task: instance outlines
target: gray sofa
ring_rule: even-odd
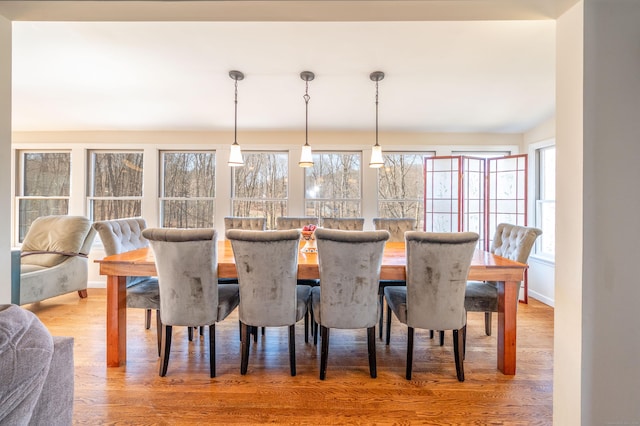
[[[0,305],[0,425],[72,425],[74,390],[74,380],[73,337],[52,337],[46,328],[34,314],[16,305]]]

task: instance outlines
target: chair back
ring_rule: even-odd
[[[540,229],[532,227],[519,226],[506,223],[501,223],[497,225],[490,251],[495,254],[521,263],[526,263],[537,238],[543,233]]]
[[[352,230],[363,231],[365,218],[322,218],[322,228],[341,230]]]
[[[410,327],[437,330],[460,330],[466,323],[466,312],[464,307],[466,286],[469,270],[479,235],[473,232],[453,233],[436,233],[416,231],[406,232],[406,247],[407,325]]]
[[[89,254],[96,232],[92,229],[90,220],[84,216],[53,215],[40,217],[33,221],[23,241],[21,249],[23,256],[20,262],[24,265],[34,265],[47,268],[58,265],[74,255],[81,255],[85,257]],[[25,256],[27,252],[38,253]]]
[[[388,231],[348,231],[319,228],[315,232],[318,249],[318,258],[320,277],[320,291],[322,325],[329,328],[368,328],[376,325],[379,317],[379,307],[378,294],[380,273],[385,243],[389,237]]]
[[[389,242],[405,242],[405,232],[415,230],[416,223],[416,219],[410,218],[373,218],[374,228],[377,230],[387,230],[390,234]]]
[[[307,225],[311,224],[318,225],[319,223],[319,217],[286,217],[282,216],[276,218],[276,226],[278,230],[300,229]]]
[[[161,320],[163,324],[175,326],[198,326],[214,324],[218,319],[218,290],[217,233],[214,229],[182,229],[148,228],[143,231],[143,236],[149,240],[154,254],[159,283]]]
[[[301,234],[299,230],[263,231],[237,230],[228,230],[225,237],[231,242],[235,259],[240,292],[239,319],[243,324],[258,326],[281,326],[296,324],[297,301],[296,296],[298,260],[298,251]]]
[[[266,230],[266,220],[264,217],[260,218],[256,217],[224,217],[225,231],[232,229],[257,230]]]
[[[147,247],[149,246],[149,242],[143,237],[142,232],[146,227],[146,222],[144,218],[140,217],[126,218],[94,222],[93,227],[98,233],[103,244],[106,256],[108,256]]]

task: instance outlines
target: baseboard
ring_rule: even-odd
[[[549,306],[554,307],[555,303],[554,299],[544,296],[534,291],[530,291],[532,290],[530,288],[528,294],[530,298],[533,298]]]

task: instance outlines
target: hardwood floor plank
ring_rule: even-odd
[[[503,376],[496,367],[496,328],[492,337],[484,334],[484,313],[469,313],[464,383],[457,382],[451,333],[447,332],[443,347],[424,330],[416,330],[412,381],[404,379],[407,329],[394,318],[390,346],[376,339],[378,378],[369,378],[366,330],[332,330],[326,380],[319,381],[320,345],[305,344],[302,323],[296,326],[297,377],[289,376],[288,328],[269,328],[251,348],[247,375],[240,376],[240,345],[236,312],[216,326],[217,378],[210,379],[208,373],[207,333],[188,342],[186,328],[175,327],[167,377],[159,377],[155,328],[144,330],[144,309],[129,309],[127,329],[128,347],[126,367],[106,368],[105,326],[106,290],[89,288],[89,298],[80,300],[75,293],[24,306],[39,317],[54,335],[74,336],[75,340],[75,391],[74,424],[112,424],[162,425],[201,424],[389,424],[550,425],[552,420],[553,309],[533,299],[518,308],[518,370],[515,376]]]

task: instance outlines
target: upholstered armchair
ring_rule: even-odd
[[[144,218],[136,217],[95,222],[93,226],[98,232],[104,247],[105,255],[109,256],[150,246],[149,242],[143,237],[142,232],[146,227],[146,222]],[[157,327],[159,327],[158,311],[159,307],[159,296],[158,281],[156,277],[144,276],[142,277],[127,277],[126,285],[127,291],[127,307],[145,309],[146,313],[145,327],[149,330],[151,321],[151,311],[155,309]]]
[[[410,218],[373,218],[374,228],[377,230],[387,230],[390,235],[389,242],[405,242],[405,232],[415,230],[416,224],[416,219]],[[405,281],[399,280],[380,280],[379,296],[379,300],[381,308],[379,323],[379,338],[382,339],[383,327],[384,288],[387,286],[405,285]]]
[[[434,330],[453,330],[454,338],[454,354],[458,381],[464,381],[464,339],[466,330],[465,292],[467,279],[471,262],[479,236],[473,232],[457,233],[432,233],[413,231],[405,233],[407,258],[406,275],[406,286],[387,286],[384,291],[387,304],[387,346],[389,342],[392,311],[402,324],[408,325],[406,379],[410,381],[412,374],[414,328]]]
[[[292,376],[296,376],[295,331],[295,323],[305,318],[305,341],[308,341],[308,307],[312,287],[305,285],[297,285],[298,251],[301,234],[299,230],[261,231],[228,230],[225,237],[231,241],[238,275],[240,295],[239,318],[241,325],[241,374],[247,374],[250,340],[248,331],[249,327],[275,327],[288,326],[289,336],[290,371]]]
[[[320,325],[321,341],[321,354],[320,379],[325,380],[327,366],[330,328],[351,329],[367,328],[367,334],[370,376],[376,378],[375,326],[378,322],[379,312],[378,294],[380,273],[385,243],[389,237],[388,231],[348,231],[319,228],[315,231],[318,249],[318,260],[321,286],[312,288],[312,306],[315,320]],[[314,344],[317,340],[317,332],[314,332]]]
[[[217,232],[213,229],[184,229],[148,228],[141,233],[150,243],[154,254],[160,293],[161,345],[161,357],[159,375],[164,377],[167,372],[171,346],[172,326],[198,327],[209,326],[209,336],[210,377],[215,377],[215,323],[226,318],[239,304],[239,290],[237,284],[218,284],[217,253]]]
[[[225,227],[225,231],[232,229],[257,230],[266,230],[266,219],[263,217],[225,217],[224,220]]]
[[[83,298],[87,296],[88,264],[88,257],[95,235],[88,218],[80,216],[61,216],[44,216],[36,219],[31,225],[24,239],[20,252],[20,273],[12,273],[12,303],[19,305],[37,302],[56,296],[75,291]],[[17,252],[12,255],[17,257]]]
[[[364,225],[365,219],[363,218],[322,218],[322,227],[327,229],[348,230],[356,230],[361,231],[364,229]]]
[[[506,223],[502,223],[497,226],[490,249],[491,252],[499,256],[525,264],[528,262],[528,258],[538,236],[542,234],[542,230],[532,227],[518,226]],[[472,312],[485,312],[485,332],[487,336],[491,335],[492,321],[492,312],[498,312],[498,304],[497,283],[489,281],[469,281],[466,288],[465,305],[466,310]],[[520,285],[516,293],[519,294]]]

